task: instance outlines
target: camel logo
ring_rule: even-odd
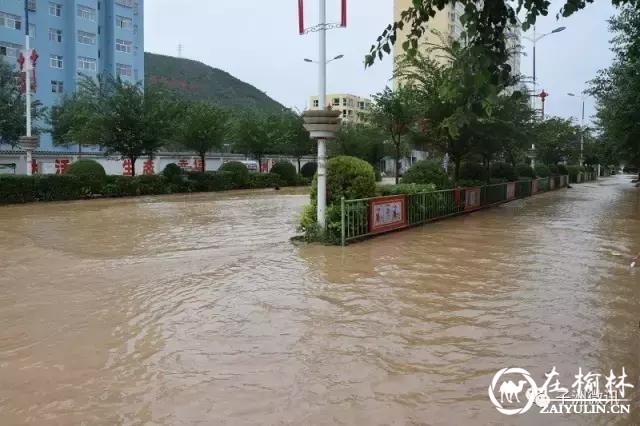
[[[488,390],[489,396],[498,411],[504,414],[509,415],[519,414],[527,412],[533,405],[535,398],[526,397],[529,395],[537,395],[538,391],[537,385],[528,372],[521,368],[504,368],[496,373]],[[500,394],[500,400],[497,399],[496,392]],[[508,404],[509,409],[502,405]],[[502,379],[501,385],[497,386],[501,379]]]

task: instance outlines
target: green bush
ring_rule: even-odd
[[[213,172],[191,172],[187,173],[188,183],[185,189],[188,192],[202,192],[221,191],[233,189],[236,187],[234,180],[234,173],[227,171],[215,171]]]
[[[526,164],[518,164],[516,167],[516,171],[518,178],[535,178],[535,172],[532,167]]]
[[[63,175],[40,175],[34,177],[34,197],[41,201],[60,201],[80,199],[87,196],[92,187],[87,185],[87,182],[78,176],[65,174]],[[102,191],[102,185],[97,188],[96,194]]]
[[[559,164],[558,166],[557,164],[558,172],[561,175],[568,175],[568,171],[567,166],[566,166],[563,164]]]
[[[427,184],[406,183],[402,183],[397,185],[383,185],[378,187],[378,195],[383,196],[396,195],[401,194],[405,194],[409,195],[427,192],[431,192],[436,190],[438,188],[433,183]]]
[[[559,169],[557,165],[551,165],[549,166],[550,176],[555,176],[559,174]]]
[[[70,165],[64,174],[72,175],[78,177],[83,185],[82,192],[88,195],[102,192],[102,188],[105,182],[106,173],[102,165],[95,160],[87,159],[80,159]]]
[[[279,174],[271,173],[250,173],[248,186],[253,189],[268,188],[280,187],[286,185],[282,178]]]
[[[296,167],[288,161],[284,161],[282,162],[277,162],[271,169],[270,173],[273,174],[279,175],[282,181],[285,186],[294,186],[298,183]]]
[[[167,181],[165,177],[161,175],[144,175],[140,176],[137,176],[133,178],[135,182],[137,194],[135,195],[159,195],[168,193],[169,186]]]
[[[486,180],[465,179],[459,179],[458,182],[457,186],[460,187],[466,188],[473,187],[478,187],[483,186],[487,184]]]
[[[342,196],[348,199],[366,198],[374,196],[376,192],[375,173],[372,166],[365,161],[354,157],[344,156],[340,156],[330,159],[327,163],[327,204],[326,217],[327,229],[323,235],[319,230],[316,222],[317,174],[313,180],[311,190],[311,204],[305,208],[300,223],[300,229],[305,232],[305,236],[307,240],[315,241],[322,240],[330,243],[339,244],[341,231],[341,214],[340,209]]]
[[[317,171],[317,163],[315,162],[309,162],[307,163],[306,163],[302,166],[300,171],[300,175],[306,178],[312,179],[315,174]]]
[[[230,172],[232,175],[232,179],[235,189],[246,188],[248,184],[249,178],[249,172],[247,168],[243,163],[236,161],[231,161],[223,164],[219,169],[219,171],[226,172]]]
[[[0,204],[21,203],[36,201],[59,201],[79,199],[86,195],[86,185],[81,179],[76,176],[70,175],[37,175],[33,176],[0,176]]]
[[[538,178],[542,178],[549,177],[551,174],[550,168],[545,165],[539,164],[540,165],[536,165],[534,170],[535,174]]]
[[[481,181],[485,182],[488,180],[487,171],[483,165],[475,162],[466,162],[461,164],[460,172],[459,177],[460,180]]]
[[[450,187],[449,177],[439,162],[432,160],[423,160],[414,163],[402,177],[402,183],[411,184],[433,184],[439,189],[445,189]]]
[[[346,156],[338,156],[327,161],[327,205],[332,204],[339,204],[342,197],[349,199],[366,198],[375,195],[376,188],[375,179],[375,174],[372,166],[365,161],[354,157]],[[317,194],[317,175],[312,182],[311,195],[311,200],[316,200]]]
[[[162,173],[163,176],[170,182],[175,182],[180,178],[183,173],[183,171],[177,164],[173,163],[169,163],[164,169]]]
[[[376,169],[374,170],[375,174],[375,178],[376,182],[381,182],[382,180],[382,175],[380,171]]]
[[[24,176],[2,175],[0,178],[0,204],[22,203],[34,201],[35,177]]]
[[[507,181],[516,181],[518,176],[517,176],[515,168],[510,164],[502,162],[498,162],[491,165],[491,178],[500,179]]]

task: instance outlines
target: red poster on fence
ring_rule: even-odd
[[[508,184],[507,182],[506,195],[506,199],[509,200],[515,199],[516,195],[516,183],[514,182],[509,182]]]
[[[407,220],[406,197],[403,195],[399,196],[382,197],[369,200],[369,233],[379,233],[402,228],[407,226]]]
[[[465,188],[465,211],[475,210],[481,207],[481,187],[477,187],[473,188]]]

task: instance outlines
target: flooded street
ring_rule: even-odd
[[[640,424],[640,268],[629,269],[630,258],[640,251],[640,189],[632,188],[627,178],[612,177],[397,233],[345,247],[295,246],[291,244],[300,211],[309,198],[302,192],[273,191],[74,202],[0,207],[0,424],[162,424],[380,424]],[[506,367],[524,367],[541,382],[554,365],[569,388],[579,368],[606,373],[624,367],[634,388],[631,415],[542,415],[537,409],[518,416],[505,416],[496,411],[486,393],[495,372]]]

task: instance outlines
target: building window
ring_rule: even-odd
[[[96,34],[82,31],[78,31],[78,42],[82,44],[91,45],[95,45],[96,41]]]
[[[0,56],[4,56],[8,58],[17,59],[17,58],[22,47],[21,45],[5,42],[0,42]]]
[[[51,83],[51,89],[52,93],[63,93],[64,89],[64,85],[63,81],[58,81],[52,80]]]
[[[50,28],[49,31],[49,40],[52,41],[61,43],[62,41],[62,30],[61,30]]]
[[[340,99],[338,98],[333,98],[333,100],[332,105],[335,106],[340,106]]]
[[[342,104],[343,106],[347,106],[347,99],[345,98],[342,99]]]
[[[115,0],[115,3],[126,7],[133,7],[133,0]]]
[[[28,7],[27,5],[28,10],[32,12],[36,12],[36,0],[28,0]]]
[[[30,22],[29,27],[29,34],[30,38],[35,39],[36,35],[36,28],[35,24],[31,24]]]
[[[78,69],[84,71],[90,71],[95,72],[97,68],[97,63],[96,59],[92,58],[82,57],[78,57]]]
[[[126,53],[131,53],[132,47],[132,43],[133,42],[124,40],[118,39],[116,41],[116,51],[118,51]]]
[[[57,3],[50,2],[49,5],[49,14],[52,16],[61,17],[62,15],[62,5]]]
[[[21,30],[22,26],[22,19],[20,16],[8,14],[0,11],[0,27],[5,27],[10,29]]]
[[[317,107],[315,108],[319,107],[319,101],[318,99],[314,99],[313,102],[313,107]]]
[[[129,18],[121,16],[116,16],[116,27],[122,29],[131,30],[133,26],[133,22],[131,18]]]
[[[361,102],[358,102],[358,108],[362,110],[363,109],[365,108],[365,103],[363,101],[359,101]]]
[[[345,110],[347,109],[343,110],[342,115],[344,117],[348,116],[347,115],[347,110]]]
[[[50,67],[52,68],[63,69],[63,57],[59,55],[50,55]]]
[[[82,5],[78,5],[77,10],[77,15],[78,17],[92,21],[96,22],[96,10],[90,7]]]
[[[132,67],[131,65],[121,64],[116,64],[116,75],[120,77],[123,76],[127,77],[131,77],[132,75]]]

